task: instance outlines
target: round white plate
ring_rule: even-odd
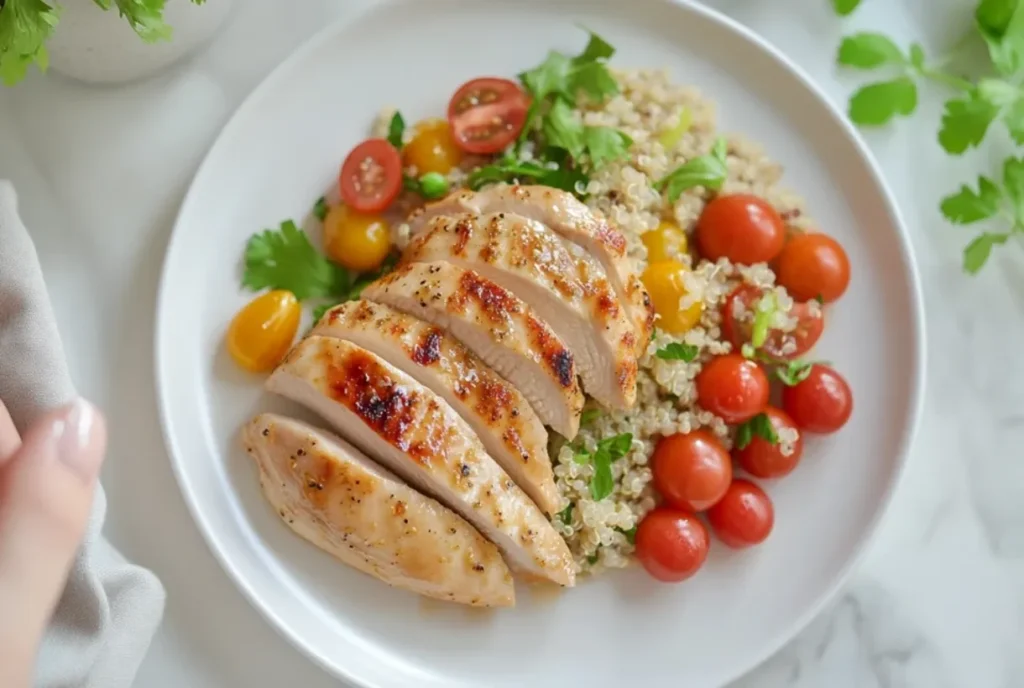
[[[768,45],[739,26],[699,6],[650,0],[530,0],[408,0],[360,6],[348,19],[325,30],[281,66],[241,107],[209,153],[184,203],[167,255],[158,309],[157,377],[166,437],[184,496],[215,554],[243,591],[283,634],[328,670],[359,685],[381,687],[476,686],[541,687],[650,685],[659,680],[686,687],[719,685],[752,668],[797,632],[837,590],[878,523],[897,482],[916,423],[923,384],[922,311],[916,272],[892,199],[858,136],[804,76]],[[553,598],[522,589],[516,609],[488,614],[428,603],[347,568],[293,535],[263,501],[254,469],[236,445],[236,429],[256,411],[277,403],[261,394],[257,379],[238,372],[222,351],[225,326],[249,296],[239,289],[240,258],[247,237],[286,218],[301,219],[332,181],[346,152],[366,135],[379,108],[398,105],[409,120],[441,113],[456,85],[481,74],[512,75],[541,61],[549,49],[579,50],[585,41],[580,24],[599,32],[616,47],[615,65],[667,67],[679,81],[693,84],[718,101],[721,127],[759,140],[786,167],[785,183],[807,197],[812,215],[847,247],[854,269],[852,286],[833,314],[818,352],[847,374],[855,391],[856,411],[845,431],[829,440],[810,440],[800,470],[769,488],[777,509],[776,529],[766,546],[740,554],[716,546],[699,575],[681,586],[656,584],[638,568],[601,577]]]

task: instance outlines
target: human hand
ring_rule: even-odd
[[[7,688],[29,688],[39,643],[64,587],[67,575],[86,528],[99,471],[106,449],[106,431],[102,415],[88,402],[80,400],[41,417],[21,439],[4,405],[0,401],[0,686]]]

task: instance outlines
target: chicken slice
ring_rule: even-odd
[[[511,292],[530,305],[566,343],[573,354],[586,391],[604,405],[616,409],[628,409],[635,403],[638,366],[634,328],[607,281],[604,271],[590,261],[575,259],[554,233],[541,223],[510,213],[435,217],[412,241],[401,258],[405,262],[445,261],[476,272]]]
[[[404,265],[368,286],[362,292],[362,298],[387,305],[446,329],[521,392],[544,423],[570,440],[576,436],[584,399],[576,379],[576,368],[573,356],[562,341],[534,311],[517,297],[474,272],[443,262]]]
[[[266,382],[269,390],[300,403],[318,413],[358,447],[418,489],[454,510],[496,544],[514,569],[567,586],[575,584],[574,562],[567,546],[537,506],[526,495],[490,457],[468,425],[438,396],[377,356],[347,341],[312,335],[298,344]]]
[[[392,586],[441,600],[486,607],[515,605],[512,576],[496,547],[463,519],[431,498],[425,497],[341,439],[293,419],[271,414],[260,414],[243,429],[243,445],[257,464],[265,497],[294,532],[339,560]]]
[[[628,257],[625,237],[597,212],[592,210],[569,193],[552,187],[495,185],[480,191],[462,191],[454,193],[417,211],[409,219],[410,228],[414,235],[425,228],[433,218],[444,215],[456,215],[464,213],[485,214],[496,212],[513,213],[543,223],[570,242],[582,247],[597,259],[607,273],[609,281],[619,299],[628,309],[636,330],[638,352],[646,347],[654,321],[654,311],[650,298],[639,277],[634,261]]]
[[[439,395],[468,422],[479,437],[488,453],[545,512],[551,514],[558,510],[560,502],[547,449],[548,436],[539,418],[520,393],[457,340],[440,328],[381,304],[356,300],[337,306],[325,314],[311,333],[347,340],[381,357]]]

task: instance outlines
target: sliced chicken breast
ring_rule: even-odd
[[[497,548],[462,518],[429,497],[425,497],[341,439],[295,420],[272,414],[260,414],[243,429],[243,444],[258,466],[264,495],[288,526],[306,540],[349,565],[392,586],[437,599],[478,606],[513,606],[514,588],[511,575]]]
[[[393,309],[388,306],[367,301],[353,301],[328,310],[311,334],[344,339],[372,352],[438,394],[466,420],[479,437],[488,453],[547,514],[558,511],[560,502],[547,449],[548,435],[537,415],[520,393],[457,340],[439,327]]]
[[[565,341],[573,354],[586,391],[604,405],[616,409],[629,409],[636,400],[637,363],[635,331],[625,311],[609,285],[603,270],[591,262],[575,259],[553,232],[541,223],[510,213],[494,213],[487,215],[441,216],[434,218],[411,242],[401,258],[405,262],[445,261],[476,272],[516,295],[525,302]]]
[[[628,309],[636,330],[638,351],[646,347],[654,321],[653,305],[639,277],[633,260],[628,257],[625,237],[597,212],[592,210],[569,193],[552,187],[495,185],[477,192],[467,191],[456,192],[437,202],[427,205],[409,218],[409,225],[414,235],[424,229],[434,217],[466,213],[485,214],[497,212],[513,213],[542,223],[569,241],[582,247],[597,259],[607,273],[609,281],[617,296]]]
[[[445,262],[405,264],[365,288],[361,297],[391,307],[446,329],[522,393],[543,422],[567,438],[572,440],[577,433],[584,399],[578,385],[574,358],[564,343],[532,309],[511,293],[476,273]]]
[[[445,401],[415,380],[368,351],[347,341],[312,335],[298,344],[266,382],[269,390],[300,403],[317,412],[358,447],[418,489],[454,510],[495,543],[513,569],[569,587],[575,583],[574,562],[566,544],[538,508],[485,451],[476,435]]]

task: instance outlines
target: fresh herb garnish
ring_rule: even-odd
[[[695,359],[699,352],[699,347],[686,343],[671,343],[655,351],[655,356],[660,359],[667,360],[681,360],[687,362],[691,362]]]
[[[397,149],[401,150],[403,146],[403,137],[406,126],[404,119],[399,111],[396,110],[389,123],[387,138],[388,142]]]
[[[780,362],[780,367],[776,368],[775,372],[777,377],[787,386],[794,386],[807,379],[810,374],[812,369],[816,362],[812,361],[808,361],[794,360],[795,361]]]
[[[724,138],[718,138],[712,148],[710,154],[691,159],[654,183],[654,188],[660,191],[664,190],[670,203],[676,202],[683,191],[694,187],[701,186],[710,189],[717,190],[721,188],[727,177],[728,169],[726,163],[727,146]]]
[[[323,222],[327,216],[329,208],[326,201],[325,197],[321,196],[315,203],[313,209],[313,214],[319,221]]]
[[[759,437],[773,445],[778,444],[779,440],[778,436],[768,416],[763,412],[737,427],[735,442],[736,449],[740,450],[744,449],[748,446],[755,436]]]
[[[584,464],[590,462],[594,467],[594,473],[590,483],[590,491],[593,499],[599,501],[610,495],[614,488],[614,480],[611,468],[612,463],[623,457],[628,452],[632,445],[632,433],[622,433],[613,437],[599,441],[594,452],[590,453],[581,448],[577,448],[574,457],[574,462]]]
[[[616,530],[624,535],[629,543],[630,545],[635,545],[635,538],[637,530],[637,526],[634,526],[627,530],[617,527],[614,529]]]
[[[845,16],[853,12],[861,2],[861,0],[832,0],[833,7],[838,14]]]
[[[558,513],[557,517],[562,523],[566,525],[570,525],[571,523],[572,514],[575,504],[574,502],[569,502],[565,509]]]
[[[599,417],[601,412],[597,409],[587,409],[582,412],[580,421],[581,425],[586,425],[595,420]]]
[[[530,161],[506,160],[502,159],[493,164],[475,170],[468,177],[467,184],[472,190],[477,190],[488,184],[503,182],[509,183],[518,182],[527,182],[549,186],[582,195],[581,189],[587,180],[587,176],[578,171],[569,169],[555,169]]]
[[[331,298],[343,293],[349,287],[349,275],[344,269],[329,260],[315,249],[304,232],[290,220],[281,223],[279,230],[266,230],[251,237],[246,246],[244,258],[245,267],[241,285],[255,291],[266,289],[282,289],[290,291],[300,300],[317,297]]]

